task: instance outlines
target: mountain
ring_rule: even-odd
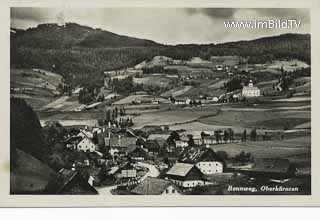
[[[124,36],[123,36],[99,29],[94,29],[90,27],[79,25],[75,23],[67,23],[66,25],[48,24],[40,24],[35,28],[31,28],[22,33],[20,31],[19,36],[16,40],[18,45],[22,45],[26,47],[33,47],[47,49],[59,49],[77,47],[79,46],[82,47],[98,48],[103,47],[129,47],[152,46],[156,46],[160,45],[152,41]]]
[[[247,41],[242,41],[219,44],[210,44],[200,45],[194,44],[170,46],[157,43],[153,41],[124,36],[99,29],[95,29],[73,23],[69,23],[63,26],[55,24],[42,24],[24,31],[11,29],[11,66],[17,68],[38,68],[43,69],[61,74],[72,86],[81,84],[90,85],[97,87],[102,85],[103,81],[103,71],[133,66],[145,60],[149,60],[156,56],[166,56],[175,59],[188,60],[194,57],[200,57],[203,59],[209,60],[211,56],[234,55],[246,57],[249,63],[265,63],[273,60],[286,59],[298,59],[306,62],[310,64],[310,34],[286,34]]]

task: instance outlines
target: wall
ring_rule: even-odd
[[[221,162],[213,161],[211,162],[198,162],[196,165],[200,171],[204,174],[209,174],[222,173],[223,171],[223,164]]]

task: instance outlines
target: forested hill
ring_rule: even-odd
[[[193,57],[200,57],[204,59],[208,59],[212,56],[227,55],[239,55],[248,58],[249,63],[264,63],[276,59],[297,58],[310,64],[310,35],[292,34],[287,34],[248,41],[243,41],[220,44],[216,44],[198,45],[194,44],[170,46],[161,44],[148,40],[140,39],[118,35],[110,32],[79,25],[74,23],[69,23],[64,26],[60,26],[55,24],[41,24],[35,28],[31,28],[24,31],[15,29],[11,31],[11,63],[12,67],[25,68],[40,68],[56,72],[64,76],[67,80],[72,77],[72,84],[90,84],[94,83],[97,86],[103,82],[103,71],[131,66],[157,55],[162,55],[177,59],[187,60]]]
[[[94,29],[90,27],[79,25],[75,23],[67,23],[66,25],[48,24],[43,24],[39,25],[35,28],[31,28],[23,32],[18,33],[19,36],[16,40],[18,45],[22,45],[28,47],[36,48],[53,49],[62,49],[76,47],[78,46],[83,47],[91,47],[95,48],[102,47],[119,47],[154,46],[159,45],[153,41],[123,36],[99,29]]]

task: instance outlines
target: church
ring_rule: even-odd
[[[242,96],[247,97],[259,97],[260,95],[260,89],[258,87],[254,86],[252,80],[250,80],[248,86],[244,86],[242,90]]]

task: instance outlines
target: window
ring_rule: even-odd
[[[169,190],[167,189],[165,191],[167,195],[169,192]]]
[[[172,189],[172,193],[174,194],[175,193],[175,189]]]

